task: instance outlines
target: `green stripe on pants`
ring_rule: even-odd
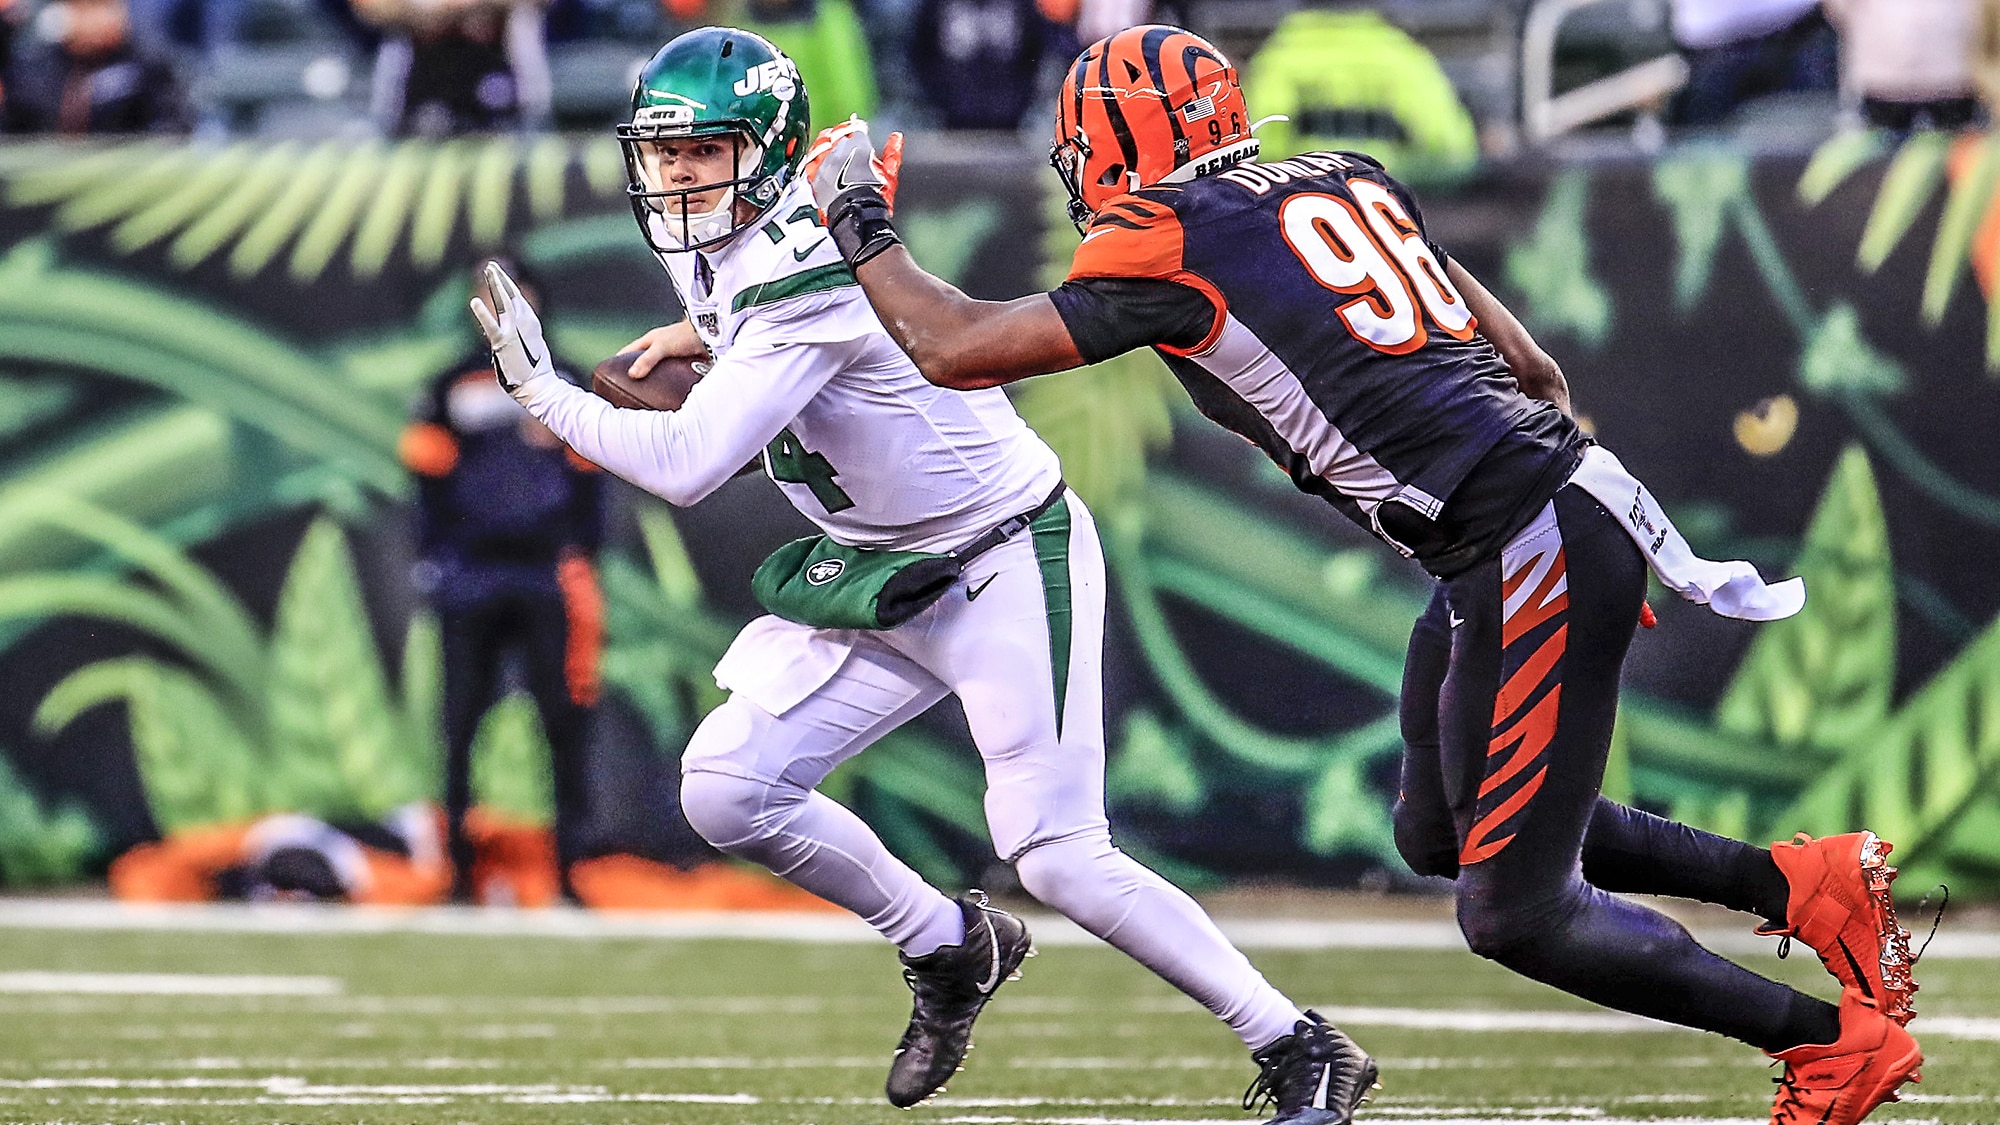
[[[1044,590],[1049,637],[1057,735],[1061,736],[1066,697],[1072,633],[1072,596],[1069,558],[1071,527],[1070,513],[1065,495],[1031,523],[1030,530]]]

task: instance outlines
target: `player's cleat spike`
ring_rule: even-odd
[[[1832,1044],[1805,1044],[1771,1055],[1785,1066],[1771,1117],[1772,1125],[1856,1125],[1884,1101],[1895,1101],[1898,1088],[1906,1081],[1915,1081],[1924,1058],[1915,1039],[1855,988],[1845,988],[1840,1001],[1840,1037]]]
[[[1244,1094],[1242,1108],[1253,1111],[1270,1105],[1279,1111],[1266,1125],[1347,1125],[1373,1089],[1380,1089],[1376,1062],[1346,1034],[1309,1009],[1290,1034],[1251,1055],[1261,1070]]]
[[[1790,887],[1785,925],[1760,927],[1758,932],[1799,939],[1811,948],[1844,989],[1855,989],[1899,1025],[1906,1025],[1915,1014],[1913,995],[1919,990],[1913,976],[1908,932],[1898,925],[1890,889],[1898,870],[1884,861],[1894,846],[1868,831],[1816,839],[1800,832],[1790,843],[1774,843],[1770,853]]]
[[[985,892],[974,890],[958,901],[964,913],[966,936],[962,942],[919,957],[902,957],[904,977],[914,996],[911,1020],[896,1050],[886,1085],[887,1099],[894,1105],[907,1108],[942,1092],[943,1083],[959,1069],[970,1047],[973,1023],[986,1002],[1032,952],[1030,934],[1020,919],[989,905]]]

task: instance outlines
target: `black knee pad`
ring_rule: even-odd
[[[1455,910],[1460,929],[1471,951],[1481,957],[1507,965],[1539,947],[1554,947],[1561,943],[1554,940],[1566,922],[1583,904],[1579,901],[1540,902],[1502,901],[1489,894],[1468,894],[1462,879]]]
[[[1441,824],[1427,823],[1428,818],[1419,815],[1405,802],[1399,799],[1394,806],[1392,819],[1395,846],[1408,867],[1418,876],[1452,878],[1458,875],[1457,843],[1454,829],[1449,822]]]

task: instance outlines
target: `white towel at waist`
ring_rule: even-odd
[[[1773,584],[1765,582],[1750,563],[1743,561],[1715,562],[1697,556],[1645,486],[1629,473],[1615,455],[1601,446],[1590,446],[1570,482],[1596,498],[1625,527],[1662,583],[1689,601],[1706,605],[1721,616],[1754,621],[1770,621],[1792,616],[1802,609],[1807,598],[1803,579],[1797,577]]]

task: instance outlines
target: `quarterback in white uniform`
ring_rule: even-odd
[[[504,274],[494,277],[495,308],[474,305],[510,391],[581,456],[678,505],[697,503],[756,455],[790,501],[852,562],[899,551],[944,554],[963,569],[935,601],[891,628],[835,628],[766,615],[747,626],[715,670],[730,697],[703,721],[684,752],[683,809],[704,838],[860,915],[899,947],[916,1004],[887,1082],[890,1101],[905,1107],[935,1094],[962,1061],[979,1008],[1031,950],[1025,925],[978,896],[950,899],[889,853],[864,822],[815,788],[838,764],[951,693],[959,697],[986,770],[986,813],[995,848],[1031,894],[1154,970],[1210,1009],[1259,1050],[1306,1026],[1301,1010],[1270,986],[1186,895],[1114,847],[1105,815],[1101,653],[1106,579],[1092,516],[1062,485],[1058,458],[1019,418],[1002,391],[965,394],[930,385],[885,332],[819,220],[807,182],[796,176],[808,136],[805,92],[789,59],[753,33],[706,27],[671,41],[640,74],[631,123],[622,127],[638,224],[672,277],[689,319],[646,334],[650,357],[708,351],[714,364],[676,412],[618,409],[554,375],[535,314]],[[1288,1122],[1328,1125],[1346,1116],[1285,1117]]]

